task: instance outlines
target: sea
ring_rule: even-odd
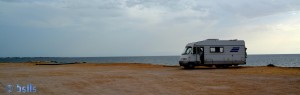
[[[179,57],[181,56],[127,56],[123,57],[0,57],[0,63],[12,63],[33,62],[40,62],[38,61],[46,62],[50,62],[63,63],[61,64],[68,63],[72,63],[76,62],[83,63],[100,63],[98,64],[105,63],[139,63],[152,64],[169,65],[173,66],[174,65],[178,65]],[[247,63],[242,66],[265,66],[269,64],[274,64],[275,66],[288,67],[300,67],[300,54],[268,54],[266,55],[248,55],[246,61],[247,59]]]

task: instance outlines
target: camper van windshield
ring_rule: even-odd
[[[183,53],[181,54],[183,55],[190,54],[192,51],[192,47],[186,47]]]

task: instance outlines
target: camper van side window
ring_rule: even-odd
[[[224,52],[224,48],[222,47],[220,47],[220,52],[224,53],[222,52]]]
[[[210,50],[211,53],[214,53],[215,52],[215,48],[213,47],[211,47]]]
[[[210,47],[210,52],[213,53],[223,53],[224,52],[224,48],[222,47]]]

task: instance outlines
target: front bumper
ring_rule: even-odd
[[[181,66],[184,66],[188,64],[188,62],[186,61],[179,61],[179,65]]]

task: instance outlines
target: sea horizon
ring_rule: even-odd
[[[142,55],[138,56],[140,55],[126,56],[126,55],[124,56],[6,56],[0,57],[1,58],[16,58],[14,57],[24,58],[29,57],[27,58],[42,57],[56,57],[69,58],[84,57],[146,57],[161,56],[181,56],[179,55]],[[293,54],[246,54],[249,55],[300,55],[300,52],[299,54],[297,53]]]
[[[171,56],[127,56],[99,57],[0,57],[0,63],[16,63],[37,62],[52,62],[65,64],[63,63],[142,63],[149,64],[170,65],[178,65],[178,60],[179,62],[180,55],[175,55]],[[246,64],[241,66],[265,66],[269,64],[273,64],[277,66],[288,67],[300,67],[300,54],[247,54]]]

